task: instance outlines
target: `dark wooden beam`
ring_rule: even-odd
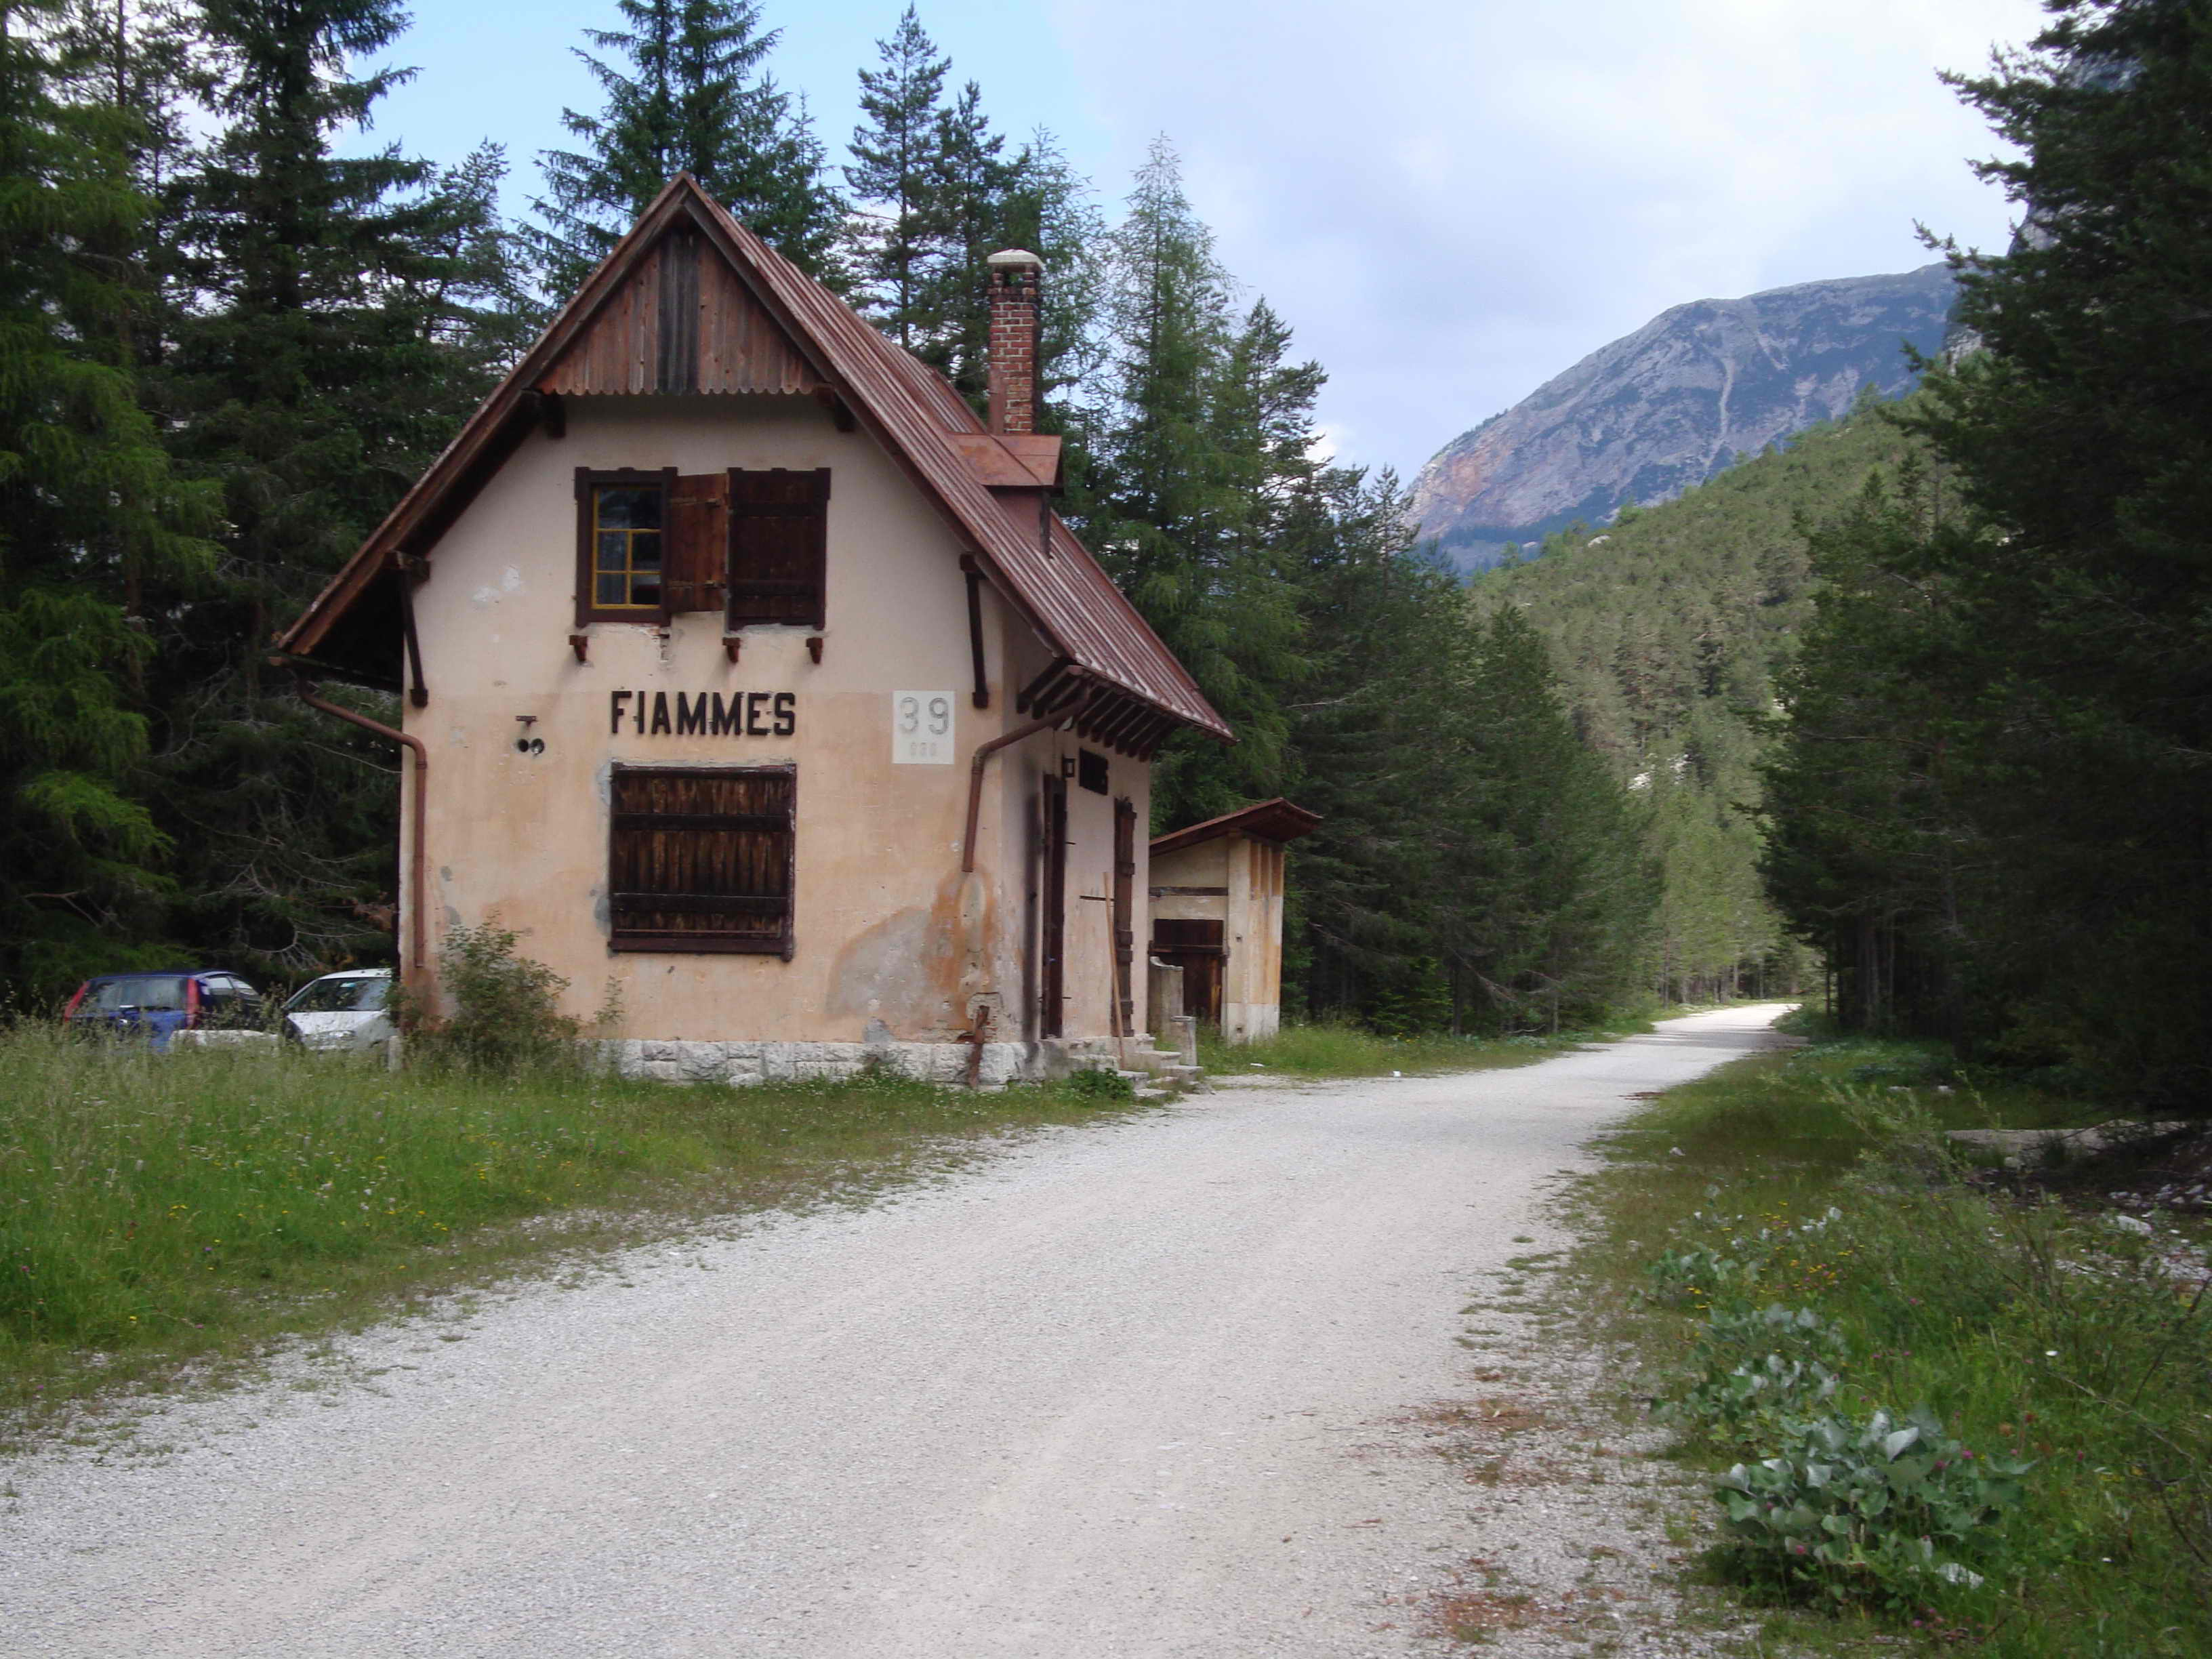
[[[1016,712],[1030,712],[1033,708],[1042,713],[1041,701],[1053,687],[1054,682],[1069,670],[1073,660],[1064,657],[1056,659],[1020,690],[1017,696]]]
[[[392,578],[399,591],[403,632],[410,677],[409,700],[418,709],[427,706],[428,696],[422,663],[412,595],[416,582],[406,570],[395,568]]]
[[[973,678],[972,704],[977,710],[989,708],[990,695],[986,673],[984,635],[981,598],[983,578],[969,557],[964,558],[969,627]]]

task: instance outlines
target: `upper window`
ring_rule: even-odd
[[[609,895],[611,946],[617,951],[765,953],[790,957],[793,953],[795,773],[790,767],[690,769],[616,766],[612,776]]]
[[[598,471],[579,469],[576,483],[579,514],[577,621],[660,621],[667,615],[665,582],[673,471]]]
[[[579,469],[575,477],[578,510],[577,624],[602,621],[665,623],[676,613],[721,611],[731,630],[761,623],[821,629],[826,624],[826,519],[830,471],[732,470],[710,474]]]

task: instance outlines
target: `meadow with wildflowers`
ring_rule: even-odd
[[[1608,1167],[1584,1188],[1590,1239],[1577,1263],[1583,1285],[1644,1357],[1644,1401],[1678,1429],[1675,1455],[1709,1469],[1712,1537],[1701,1571],[1771,1608],[1777,1639],[1829,1650],[1961,1646],[2018,1659],[2181,1659],[2212,1652],[2212,1288],[2203,1213],[2116,1218],[2087,1188],[2064,1194],[1976,1178],[1942,1132],[1951,1127],[2060,1127],[2105,1115],[2083,1103],[2033,1090],[1942,1079],[1912,1046],[1853,1039],[1746,1060],[1655,1101],[1610,1142]]]
[[[434,1066],[398,1072],[301,1052],[207,1048],[166,1054],[72,1038],[37,1022],[0,1030],[0,1427],[36,1422],[43,1407],[248,1357],[267,1340],[387,1316],[415,1296],[713,1214],[852,1195],[952,1155],[976,1135],[1131,1108],[1062,1085],[976,1094],[886,1077],[741,1089],[631,1082],[574,1065],[523,1064],[501,1072]]]

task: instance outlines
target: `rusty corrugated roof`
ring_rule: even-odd
[[[1182,666],[1056,514],[1041,514],[1035,491],[994,493],[977,475],[955,437],[987,428],[944,378],[903,351],[726,213],[689,174],[678,175],[391,514],[279,641],[279,649],[308,657],[402,553],[421,554],[499,462],[513,427],[534,420],[539,385],[634,266],[680,218],[697,223],[820,371],[825,382],[874,433],[971,546],[994,586],[1029,621],[1049,649],[1085,678],[1135,699],[1185,724],[1231,742],[1234,736]]]
[[[1279,797],[1155,837],[1150,842],[1150,853],[1158,855],[1228,834],[1241,834],[1270,842],[1285,842],[1310,832],[1322,821],[1321,816]]]

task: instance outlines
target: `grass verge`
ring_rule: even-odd
[[[1654,1102],[1609,1141],[1608,1166],[1580,1190],[1585,1244],[1573,1266],[1586,1299],[1642,1357],[1638,1386],[1680,1425],[1678,1455],[1713,1474],[1721,1541],[1703,1556],[1704,1572],[1775,1610],[1770,1637],[1798,1647],[1840,1651],[1964,1646],[2008,1659],[2200,1656],[2212,1651],[2212,1312],[2203,1275],[2203,1214],[2119,1218],[2093,1185],[2057,1195],[1975,1180],[1940,1133],[1946,1127],[2069,1127],[2105,1115],[2061,1096],[1951,1082],[1937,1053],[1905,1043],[1832,1041],[1737,1063]],[[1732,1466],[1743,1466],[1742,1490],[1725,1491]]]
[[[1334,1023],[1285,1024],[1276,1036],[1258,1042],[1231,1045],[1223,1042],[1217,1028],[1200,1027],[1200,1060],[1209,1072],[1225,1075],[1264,1071],[1310,1078],[1378,1076],[1496,1069],[1527,1064],[1589,1043],[1650,1030],[1648,1019],[1626,1018],[1607,1028],[1499,1037],[1460,1036],[1435,1033],[1401,1037],[1380,1036],[1353,1024]]]
[[[413,1301],[580,1250],[623,1244],[714,1215],[855,1199],[894,1181],[945,1168],[997,1132],[1087,1120],[1127,1106],[1067,1083],[974,1094],[890,1078],[749,1088],[680,1088],[551,1067],[499,1078],[377,1068],[298,1054],[210,1049],[163,1054],[82,1042],[27,1024],[0,1033],[0,1425],[33,1425],[61,1406],[117,1389],[155,1387],[248,1360],[273,1340],[358,1326],[404,1310]]]

